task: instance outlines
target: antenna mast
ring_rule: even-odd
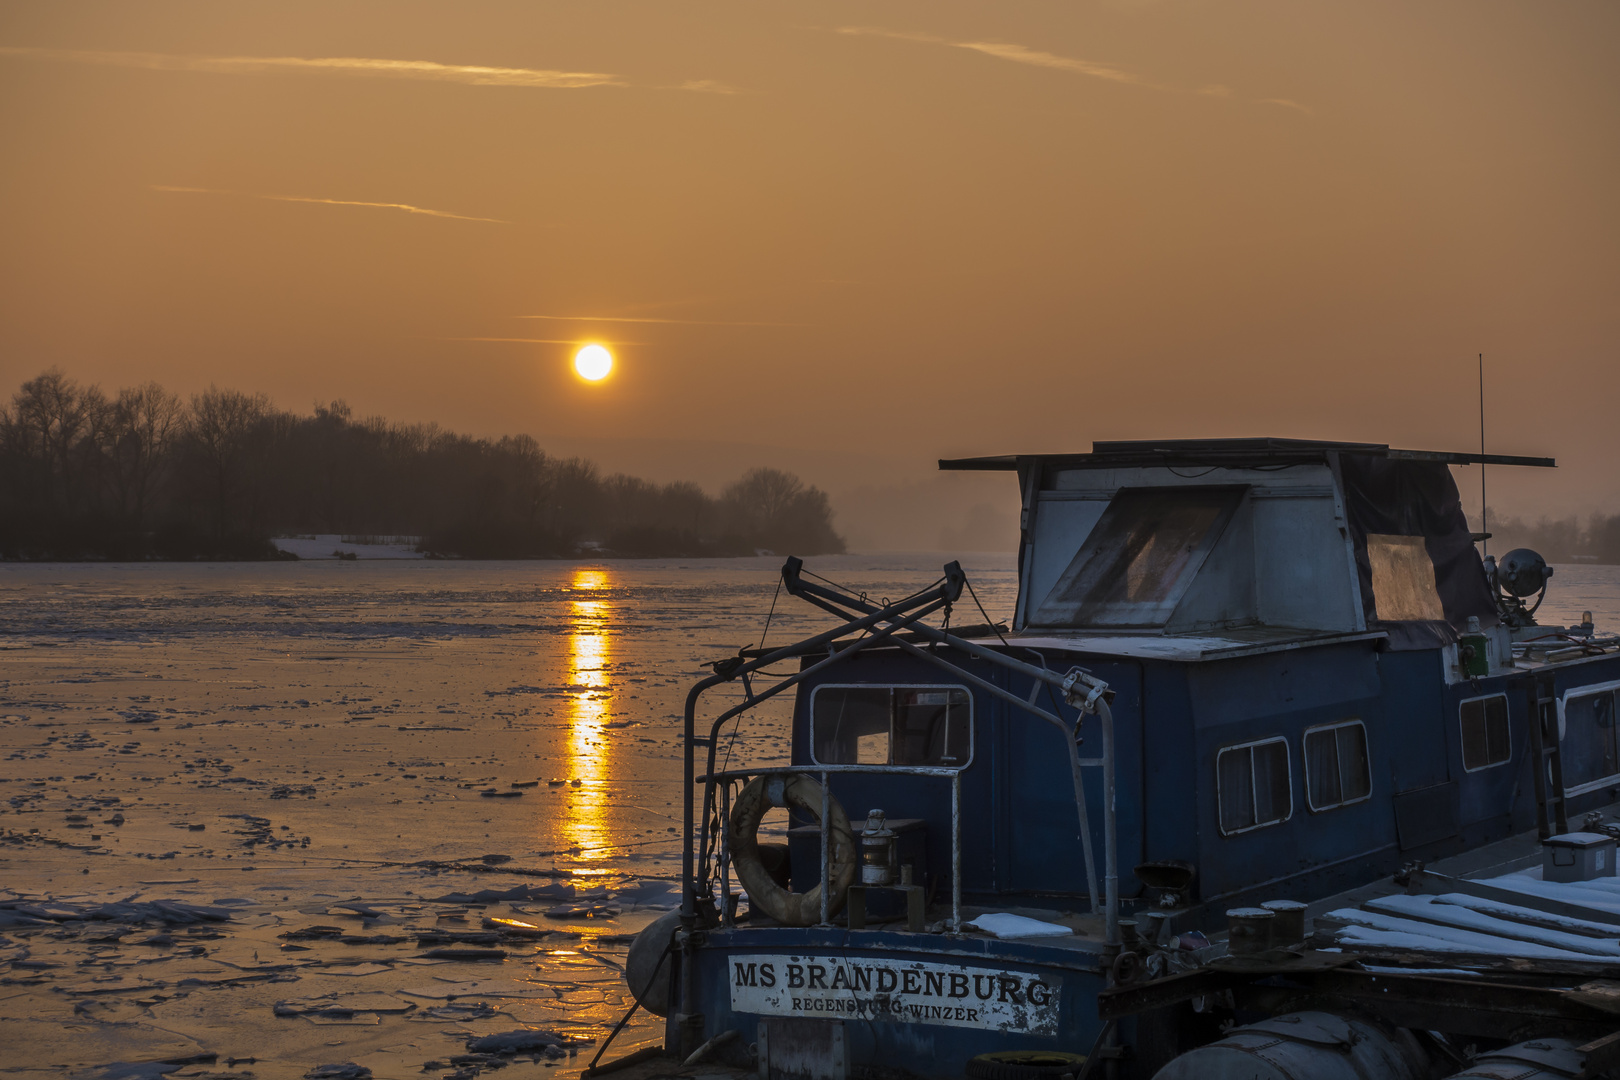
[[[1489,536],[1486,497],[1486,465],[1483,460],[1480,465],[1481,495],[1481,528],[1483,553],[1488,556],[1488,544]],[[1479,381],[1479,406],[1480,452],[1482,459],[1485,456],[1485,423],[1483,369],[1483,354],[1480,352],[1478,359]]]

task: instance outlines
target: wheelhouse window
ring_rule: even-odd
[[[965,688],[957,686],[906,685],[886,686],[858,685],[822,685],[813,692],[811,707],[811,758],[818,764],[902,765],[963,768],[970,762],[972,750],[972,697]]]
[[[1371,575],[1371,583],[1377,617],[1382,620],[1401,621],[1424,620],[1442,621],[1445,617],[1437,585],[1434,565],[1424,537],[1381,534],[1367,534],[1366,549]]]
[[[1292,815],[1291,768],[1286,740],[1279,737],[1222,748],[1217,755],[1217,791],[1221,832],[1227,836],[1287,821]]]
[[[1313,811],[1322,811],[1369,799],[1371,792],[1370,766],[1365,725],[1357,719],[1306,730],[1304,738],[1304,761],[1308,806]]]
[[[1570,694],[1564,701],[1561,748],[1565,783],[1570,788],[1607,779],[1620,773],[1620,749],[1617,745],[1616,716],[1616,691],[1610,687],[1594,693]]]
[[[1167,623],[1234,514],[1246,491],[1241,487],[1190,487],[1180,488],[1123,489],[1116,493],[1069,565],[1030,619],[1033,626],[1072,628],[1088,627],[1153,628]]]
[[[1506,695],[1500,694],[1464,700],[1460,706],[1461,741],[1464,770],[1471,772],[1503,764],[1511,758],[1511,751],[1508,706]]]

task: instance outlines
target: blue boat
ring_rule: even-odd
[[[686,714],[686,837],[683,908],[638,938],[628,978],[640,1001],[667,1016],[667,1044],[685,1058],[758,1062],[761,1077],[1016,1079],[1068,1075],[1151,1075],[1172,1049],[1207,1038],[1140,1017],[1104,1021],[1098,995],[1201,953],[1210,938],[1360,885],[1533,830],[1543,839],[1568,834],[1570,817],[1620,798],[1615,695],[1620,688],[1620,644],[1592,628],[1536,626],[1532,611],[1552,572],[1530,551],[1484,559],[1466,522],[1449,465],[1553,465],[1548,460],[1403,450],[1372,444],[1240,438],[1236,440],[1096,443],[1090,453],[942,460],[941,468],[1013,472],[1022,492],[1018,601],[1010,626],[961,625],[977,598],[956,563],[931,587],[892,603],[838,589],[790,558],[781,572],[785,591],[836,616],[835,628],[793,645],[726,658],[688,694]],[[740,715],[792,690],[791,765],[733,763],[726,742]],[[763,835],[760,820],[779,807],[789,813],[785,844]],[[704,695],[728,686],[724,708]]]

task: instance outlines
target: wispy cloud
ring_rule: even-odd
[[[410,204],[336,199],[316,197],[279,195],[206,188],[163,185],[152,185],[151,190],[162,192],[228,195],[274,201],[342,206],[394,209],[408,213],[466,221],[508,224],[514,223],[506,220],[465,215],[415,206]]]
[[[229,74],[306,73],[434,81],[483,86],[560,89],[630,86],[629,82],[616,74],[542,69],[446,64],[431,61],[346,57],[280,57],[196,56],[156,53],[77,50],[0,46],[0,56],[24,57],[43,60],[155,70]],[[694,80],[670,88],[705,93],[736,93],[735,89],[711,80]]]
[[[1271,104],[1298,111],[1307,115],[1314,115],[1314,110],[1303,104],[1289,99],[1279,98],[1265,98],[1258,101],[1263,104]]]
[[[957,41],[929,34],[894,31],[876,27],[847,26],[836,28],[836,32],[845,35],[878,37],[945,46],[974,51],[1000,59],[1022,64],[1060,70],[1115,82],[1148,87],[1163,88],[1139,75],[1114,65],[1063,56],[1033,49],[1013,43],[990,41]]]
[[[441,340],[452,341],[484,342],[537,343],[551,344],[578,345],[585,344],[581,339],[541,339],[502,337],[452,337]],[[639,345],[645,343],[616,340],[612,341],[590,339],[604,345]]]
[[[739,88],[714,80],[703,79],[705,80],[688,80],[669,88],[693,92],[729,95],[743,93]]]
[[[1157,82],[1122,67],[1106,63],[1069,57],[1033,49],[1014,43],[994,41],[960,41],[924,33],[899,31],[867,26],[845,26],[835,28],[835,32],[845,35],[875,37],[969,50],[1010,62],[1062,71],[1117,83],[1164,91],[1177,91],[1181,88]],[[1311,115],[1312,110],[1303,104],[1284,98],[1254,99],[1252,103],[1278,105]],[[1234,91],[1222,85],[1209,85],[1193,91],[1200,95],[1224,98],[1234,98]]]
[[[664,324],[713,326],[793,327],[807,325],[800,323],[769,322],[761,321],[726,321],[679,319],[651,317],[607,316],[522,315],[518,318],[558,321],[575,321]]]

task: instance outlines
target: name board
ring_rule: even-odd
[[[766,1016],[840,1018],[928,1024],[1053,1036],[1057,1035],[1061,984],[1058,980],[1009,970],[904,960],[816,955],[753,954],[731,956],[728,961],[732,1011]]]

